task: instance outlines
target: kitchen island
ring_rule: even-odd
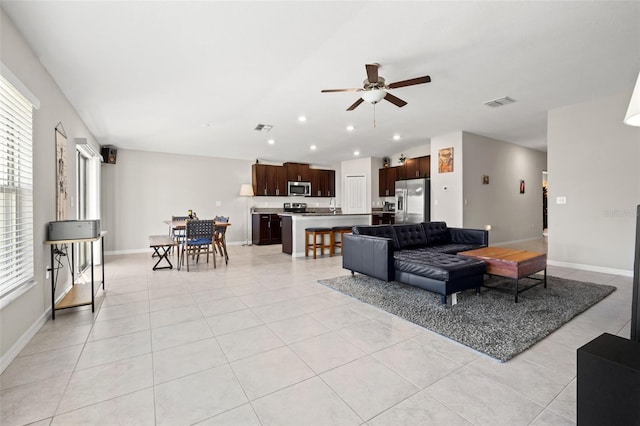
[[[291,254],[292,257],[305,257],[305,229],[311,227],[324,227],[331,228],[336,226],[371,225],[371,213],[364,214],[320,213],[278,213],[282,218],[282,249],[283,253]]]

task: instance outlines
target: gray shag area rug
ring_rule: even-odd
[[[387,282],[363,275],[357,274],[328,279],[319,280],[319,283],[398,316],[504,362],[527,349],[579,314],[597,303],[616,289],[612,286],[576,281],[548,276],[546,290],[541,284],[519,295],[519,302],[514,304],[513,286],[515,281],[495,276],[485,280],[485,284],[511,290],[507,293],[483,287],[481,296],[477,296],[474,289],[458,293],[458,303],[452,306],[440,304],[440,295],[415,287],[395,282]],[[519,281],[521,289],[535,282],[526,278]]]

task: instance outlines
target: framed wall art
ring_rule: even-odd
[[[453,154],[453,146],[448,148],[443,148],[438,151],[438,173],[446,173],[453,172],[453,163],[454,159]]]

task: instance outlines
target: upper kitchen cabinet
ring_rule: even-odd
[[[401,168],[401,166],[394,167],[390,167],[384,168],[379,169],[379,196],[382,197],[395,196],[395,181],[399,179],[398,175]]]
[[[424,156],[415,158],[407,159],[403,167],[402,179],[426,178],[430,178],[430,156]]]
[[[311,195],[313,197],[335,197],[335,170],[314,169],[310,169]]]
[[[264,164],[252,164],[252,181],[254,193],[257,196],[287,196],[287,182],[286,171],[284,167]]]
[[[295,163],[284,163],[283,167],[286,169],[287,177],[287,181],[300,182],[311,182],[311,175],[310,168],[309,164]]]

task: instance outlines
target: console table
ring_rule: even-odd
[[[52,319],[55,320],[55,311],[80,306],[91,305],[93,313],[95,310],[94,269],[94,264],[93,243],[101,239],[101,249],[102,287],[104,291],[104,236],[107,232],[103,230],[99,236],[92,238],[60,240],[46,240],[44,243],[50,246],[50,256],[51,266],[48,270],[51,274]],[[74,244],[88,242],[92,244],[90,249],[91,285],[90,296],[88,295],[85,287],[81,285],[76,285],[75,278],[75,259]],[[72,287],[57,305],[55,302],[55,294],[57,283],[59,270],[63,268],[62,257],[68,257],[68,246],[71,246],[71,259],[70,266],[72,281]]]

